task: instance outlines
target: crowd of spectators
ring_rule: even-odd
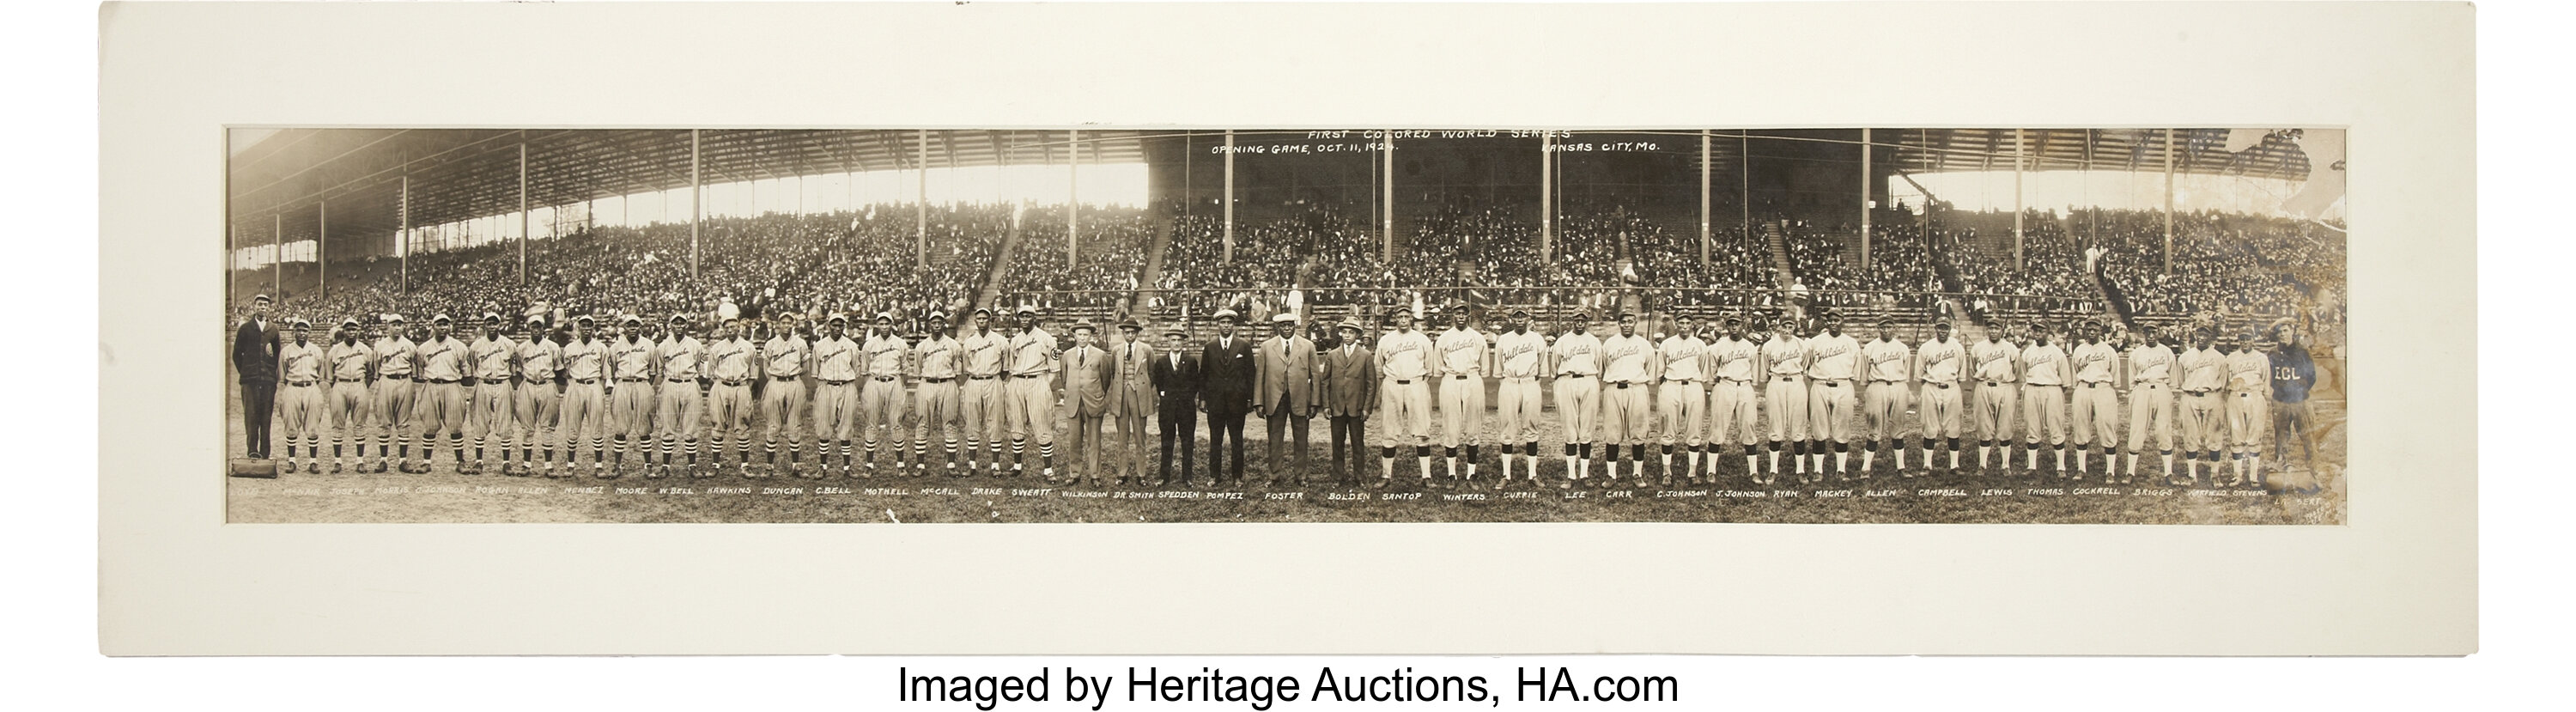
[[[2121,297],[2131,311],[2138,314],[2214,318],[2230,321],[2255,316],[2280,317],[2329,309],[2340,304],[2346,254],[2344,236],[2331,227],[2296,218],[2201,212],[2175,214],[2173,270],[2164,270],[2164,217],[2160,211],[2079,211],[2073,222],[2085,229],[2099,228],[2094,247],[2102,277]]]
[[[1082,225],[1072,262],[1068,265],[1065,216],[1063,205],[1029,209],[1023,217],[1022,235],[1013,251],[1010,266],[1001,272],[996,290],[1007,297],[1035,292],[1090,291],[1131,291],[1139,287],[1157,229],[1149,213],[1137,208],[1086,206],[1076,214]],[[1087,298],[1115,298],[1111,295],[1095,294]]]

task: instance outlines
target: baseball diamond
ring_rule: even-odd
[[[228,287],[228,522],[1519,522],[2341,524],[2347,511],[2343,203],[2312,184],[2343,179],[2340,130],[2006,128],[1584,131],[284,129],[235,145]],[[2112,195],[2086,187],[2108,179],[2157,187]]]

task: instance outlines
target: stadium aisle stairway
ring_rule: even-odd
[[[1785,232],[1777,221],[1766,221],[1761,224],[1761,230],[1768,246],[1775,269],[1775,288],[1786,290],[1795,282],[1788,256],[1788,252]]]

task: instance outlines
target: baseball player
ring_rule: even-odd
[[[1651,407],[1645,392],[1662,370],[1655,344],[1636,333],[1637,313],[1622,313],[1618,315],[1619,334],[1603,341],[1601,348],[1603,362],[1601,402],[1604,439],[1610,447],[1604,458],[1607,480],[1615,483],[1619,476],[1618,448],[1623,442],[1629,446],[1629,455],[1638,465],[1631,473],[1642,480],[1646,441],[1649,437]]]
[[[2093,321],[2079,324],[2081,343],[2070,353],[2069,360],[2075,381],[2072,406],[2072,442],[2076,451],[2075,479],[2080,481],[2089,474],[2088,454],[2097,438],[2105,452],[2107,483],[2117,473],[2112,451],[2115,447],[2119,416],[2116,378],[2119,352],[2103,339],[2101,325]]]
[[[643,336],[641,319],[633,314],[622,315],[617,328],[618,336],[607,345],[610,374],[610,428],[616,456],[615,468],[598,473],[602,478],[612,478],[626,470],[626,453],[631,439],[646,470],[650,470],[653,410],[655,406],[653,387],[658,348],[654,341]]]
[[[1813,475],[1820,482],[1824,476],[1824,454],[1829,442],[1835,454],[1835,472],[1838,479],[1848,479],[1849,442],[1858,404],[1855,379],[1861,375],[1862,365],[1859,341],[1842,330],[1839,313],[1827,310],[1823,315],[1824,329],[1807,341],[1809,402],[1808,418],[1812,441]]]
[[[1702,422],[1706,393],[1704,384],[1709,358],[1707,345],[1694,328],[1693,320],[1686,314],[1674,318],[1675,333],[1658,343],[1660,370],[1656,394],[1657,428],[1661,434],[1661,484],[1671,484],[1675,445],[1687,445],[1686,468],[1681,471],[1691,481],[1698,482],[1705,439]]]
[[[1706,474],[1711,483],[1717,479],[1719,446],[1731,443],[1741,446],[1750,476],[1759,483],[1761,476],[1757,448],[1760,440],[1757,391],[1754,384],[1764,376],[1759,344],[1746,336],[1744,317],[1731,315],[1724,319],[1725,335],[1712,342],[1707,350],[1711,374],[1709,399]]]
[[[586,314],[573,319],[570,335],[559,353],[563,390],[558,440],[564,452],[564,476],[572,473],[580,444],[586,438],[593,455],[594,473],[601,477],[614,476],[606,468],[607,456],[604,433],[613,427],[608,389],[615,383],[614,362],[609,343],[596,337],[594,318]],[[551,452],[547,455],[546,476],[557,477]]]
[[[2127,465],[2123,482],[2134,480],[2141,452],[2151,431],[2155,435],[2165,481],[2171,482],[2173,474],[2174,419],[2174,372],[2178,360],[2173,350],[2159,340],[2155,327],[2142,324],[2139,343],[2129,350],[2126,373],[2130,403],[2128,436],[2126,441]]]
[[[920,379],[914,394],[915,435],[913,452],[917,474],[927,474],[927,444],[935,432],[943,441],[945,469],[950,477],[957,477],[960,391],[963,357],[962,345],[953,335],[953,324],[944,310],[934,309],[926,316],[931,332],[914,346],[913,357]]]
[[[1471,325],[1465,306],[1452,306],[1445,315],[1450,327],[1434,341],[1439,357],[1436,365],[1442,386],[1439,393],[1443,436],[1442,443],[1450,481],[1460,481],[1458,450],[1464,445],[1467,456],[1465,481],[1472,481],[1479,460],[1485,407],[1484,372],[1489,346],[1486,336]]]
[[[1379,411],[1384,414],[1383,445],[1380,450],[1382,469],[1381,488],[1390,484],[1397,445],[1410,440],[1425,484],[1430,481],[1429,432],[1431,421],[1428,379],[1433,375],[1435,346],[1430,338],[1411,329],[1413,313],[1397,308],[1388,317],[1395,329],[1379,338],[1376,350],[1381,381]]]
[[[368,395],[373,385],[374,352],[360,338],[361,324],[351,317],[339,323],[336,341],[326,351],[332,385],[329,396],[331,422],[337,425],[332,474],[344,471],[342,446],[355,441],[357,460],[363,465],[365,458],[365,435],[361,428],[366,424]]]
[[[1946,438],[1948,448],[1947,469],[1955,471],[1959,468],[1962,426],[1965,419],[1962,394],[1971,382],[1968,370],[1969,353],[1962,344],[1953,338],[1953,323],[1946,318],[1934,324],[1934,337],[1916,350],[1912,372],[1921,389],[1919,397],[1922,428],[1922,452],[1927,470],[1933,467],[1933,453],[1936,437]]]
[[[672,474],[676,445],[685,439],[687,460],[684,474],[700,477],[712,475],[698,469],[699,435],[705,408],[701,384],[706,356],[705,345],[694,337],[691,324],[685,315],[676,314],[671,317],[668,338],[659,343],[654,355],[660,375],[655,419],[657,423],[661,452],[660,469],[648,471],[648,478]]]
[[[1980,438],[1979,466],[1982,471],[1990,467],[1989,455],[2000,442],[2004,450],[2005,469],[2009,470],[2010,450],[2016,398],[2013,387],[2021,381],[2020,362],[2021,349],[2009,340],[2010,333],[1997,334],[1999,327],[1987,329],[1981,341],[1969,351],[1976,390],[1972,404],[1976,430]]]
[[[2067,419],[2066,379],[2071,370],[2067,353],[2052,336],[2062,337],[2062,329],[2053,333],[2048,327],[2036,325],[2031,329],[2033,344],[2022,351],[2026,457],[2026,470],[2038,470],[2038,452],[2043,434],[2055,453],[2056,471],[2061,478],[2066,476],[2065,451]]]
[[[468,345],[472,385],[467,412],[466,427],[474,444],[474,458],[460,466],[460,474],[482,474],[484,467],[487,440],[496,433],[502,437],[500,452],[502,472],[510,471],[509,444],[508,438],[512,421],[512,380],[518,346],[501,333],[501,318],[497,313],[485,312],[478,337]]]
[[[1054,474],[1054,421],[1058,399],[1055,382],[1060,354],[1057,339],[1041,328],[1035,310],[1024,306],[1018,310],[1011,326],[1019,331],[1010,335],[1006,372],[1010,378],[1005,397],[1005,411],[1013,441],[1014,474],[1025,470],[1025,443],[1036,440],[1042,462],[1041,476],[1052,478]]]
[[[811,348],[799,329],[792,327],[776,331],[760,345],[761,370],[767,380],[760,395],[765,431],[765,467],[774,471],[777,465],[778,444],[783,434],[788,444],[790,473],[801,475],[804,437],[805,414],[810,406],[804,381],[811,358]]]
[[[425,417],[418,432],[422,456],[417,462],[418,472],[430,472],[433,461],[432,447],[439,433],[446,433],[457,468],[464,469],[464,429],[468,404],[466,380],[471,378],[470,352],[466,344],[453,336],[453,321],[444,313],[432,318],[432,338],[419,346],[422,387],[420,409]]]
[[[752,423],[757,406],[751,386],[761,378],[758,346],[741,334],[741,321],[737,318],[727,318],[718,323],[717,341],[707,346],[705,360],[707,376],[714,381],[707,395],[707,406],[712,418],[710,467],[720,469],[723,455],[729,442],[736,444],[737,472],[744,477],[753,476],[750,466],[750,447]]]
[[[2180,417],[2187,475],[2192,486],[2198,486],[2200,461],[2207,456],[2213,483],[2217,476],[2219,449],[2224,447],[2223,399],[2219,393],[2227,384],[2227,358],[2212,346],[2213,332],[2204,328],[2194,331],[2192,346],[2178,357],[2176,363],[2182,371]]]
[[[1784,320],[1770,333],[1759,351],[1768,375],[1765,397],[1769,423],[1769,454],[1770,476],[1763,483],[1775,483],[1781,473],[1779,459],[1784,443],[1791,443],[1793,467],[1802,483],[1807,481],[1806,463],[1809,407],[1811,403],[1804,377],[1808,370],[1808,350],[1793,325]]]
[[[2256,334],[2249,330],[2239,335],[2229,346],[2234,350],[2227,356],[2228,386],[2225,414],[2230,443],[2235,447],[2231,464],[2234,475],[2231,485],[2263,486],[2261,439],[2271,420],[2268,410],[2272,393],[2270,357],[2258,347]]]
[[[847,315],[833,314],[827,318],[824,336],[813,344],[811,362],[816,382],[812,407],[818,450],[818,465],[827,468],[836,441],[843,478],[863,477],[866,473],[854,472],[852,439],[859,417],[860,400],[858,382],[862,376],[861,344],[846,335]],[[826,476],[818,471],[817,477]]]
[[[884,431],[891,439],[897,471],[901,470],[905,440],[901,417],[906,401],[903,382],[905,357],[911,346],[894,330],[892,315],[881,311],[874,318],[868,334],[860,347],[863,381],[859,413],[861,437],[865,459],[861,465],[866,474],[872,475],[877,469],[878,433]]]
[[[398,314],[386,314],[381,319],[383,334],[370,350],[375,358],[373,401],[371,405],[377,426],[378,462],[372,471],[379,473],[410,459],[411,444],[404,436],[411,428],[416,394],[412,378],[418,364],[416,344],[403,333],[403,317]],[[397,460],[394,441],[398,439],[404,439]],[[367,472],[362,455],[360,471]]]
[[[1001,472],[1003,438],[1006,433],[1004,391],[1001,375],[1009,345],[1007,340],[991,329],[992,311],[979,307],[970,315],[971,330],[958,340],[964,377],[958,411],[965,435],[966,464],[970,475],[978,466],[978,453],[989,453],[993,472]]]
[[[1868,389],[1863,400],[1863,413],[1867,421],[1869,443],[1864,451],[1861,478],[1866,479],[1874,468],[1874,461],[1883,441],[1892,443],[1896,469],[1900,477],[1913,477],[1907,470],[1900,429],[1901,419],[1910,407],[1912,349],[1894,336],[1893,319],[1882,317],[1876,321],[1876,338],[1861,346],[1862,373]],[[1930,465],[1927,453],[1925,465]]]
[[[1119,467],[1118,483],[1123,487],[1132,482],[1142,485],[1148,456],[1147,421],[1157,413],[1159,395],[1151,377],[1156,354],[1155,349],[1144,341],[1142,324],[1132,316],[1121,320],[1117,327],[1121,337],[1114,356],[1116,360],[1110,394],[1110,420],[1117,425],[1117,436],[1112,446],[1118,451],[1112,459]]]
[[[300,317],[290,321],[291,341],[280,348],[278,354],[279,382],[282,386],[276,399],[284,425],[288,453],[280,472],[293,472],[296,468],[297,440],[306,442],[312,456],[306,471],[318,474],[320,470],[319,449],[322,431],[328,424],[328,413],[324,395],[327,355],[324,345],[309,340],[310,322]]]
[[[560,377],[563,364],[562,347],[549,337],[549,327],[543,315],[528,318],[524,340],[518,344],[514,361],[517,383],[513,393],[512,414],[513,431],[521,450],[520,464],[515,471],[504,465],[504,475],[526,476],[534,472],[536,451],[548,436],[560,437],[557,425],[566,385]],[[554,445],[545,444],[546,468],[549,475],[553,473]]]
[[[1529,328],[1530,313],[1519,308],[1509,312],[1508,330],[1496,337],[1494,356],[1500,378],[1496,395],[1503,453],[1500,485],[1511,481],[1516,443],[1524,444],[1528,458],[1528,480],[1535,485],[1538,461],[1538,425],[1542,411],[1540,379],[1549,347],[1544,336]]]
[[[1588,478],[1597,436],[1600,411],[1602,341],[1591,333],[1593,327],[1589,314],[1577,311],[1573,316],[1568,331],[1556,339],[1549,352],[1552,364],[1554,401],[1565,428],[1564,452],[1566,481],[1560,483],[1560,489],[1571,487],[1571,481]]]

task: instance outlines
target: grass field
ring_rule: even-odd
[[[1967,470],[1900,478],[1884,456],[1871,479],[1798,485],[1793,475],[1772,486],[1755,486],[1744,474],[1742,457],[1726,455],[1715,484],[1657,486],[1626,478],[1610,484],[1596,464],[1592,480],[1564,489],[1561,458],[1547,457],[1539,487],[1521,481],[1491,489],[1500,458],[1490,447],[1474,487],[1425,488],[1409,454],[1398,456],[1396,480],[1385,489],[1328,485],[1329,443],[1323,418],[1313,424],[1313,468],[1306,486],[1266,484],[1264,426],[1249,418],[1245,486],[1212,487],[1205,484],[1206,430],[1200,432],[1198,487],[1053,487],[1037,476],[948,478],[933,465],[932,476],[815,480],[787,476],[648,479],[632,474],[616,479],[566,478],[459,475],[443,446],[430,474],[300,473],[273,479],[228,478],[227,520],[238,523],[375,522],[1221,522],[1225,521],[1430,522],[1606,521],[1610,522],[2340,524],[2344,519],[2344,409],[2339,391],[2314,404],[2320,473],[2270,474],[2276,485],[2315,482],[2323,489],[2311,495],[2234,488],[2166,486],[2159,481],[2152,455],[2142,461],[2136,485],[2104,485],[2098,472],[2087,482],[2059,481],[2045,452],[2039,474],[2018,469],[1975,472],[1973,447],[1962,456]],[[244,451],[237,393],[228,393],[228,456]],[[1551,409],[1541,427],[1543,452],[1553,452],[1562,428]],[[1378,465],[1372,450],[1362,474],[1374,482]],[[1434,474],[1446,473],[1435,448]],[[286,445],[281,439],[271,447],[282,458]]]

